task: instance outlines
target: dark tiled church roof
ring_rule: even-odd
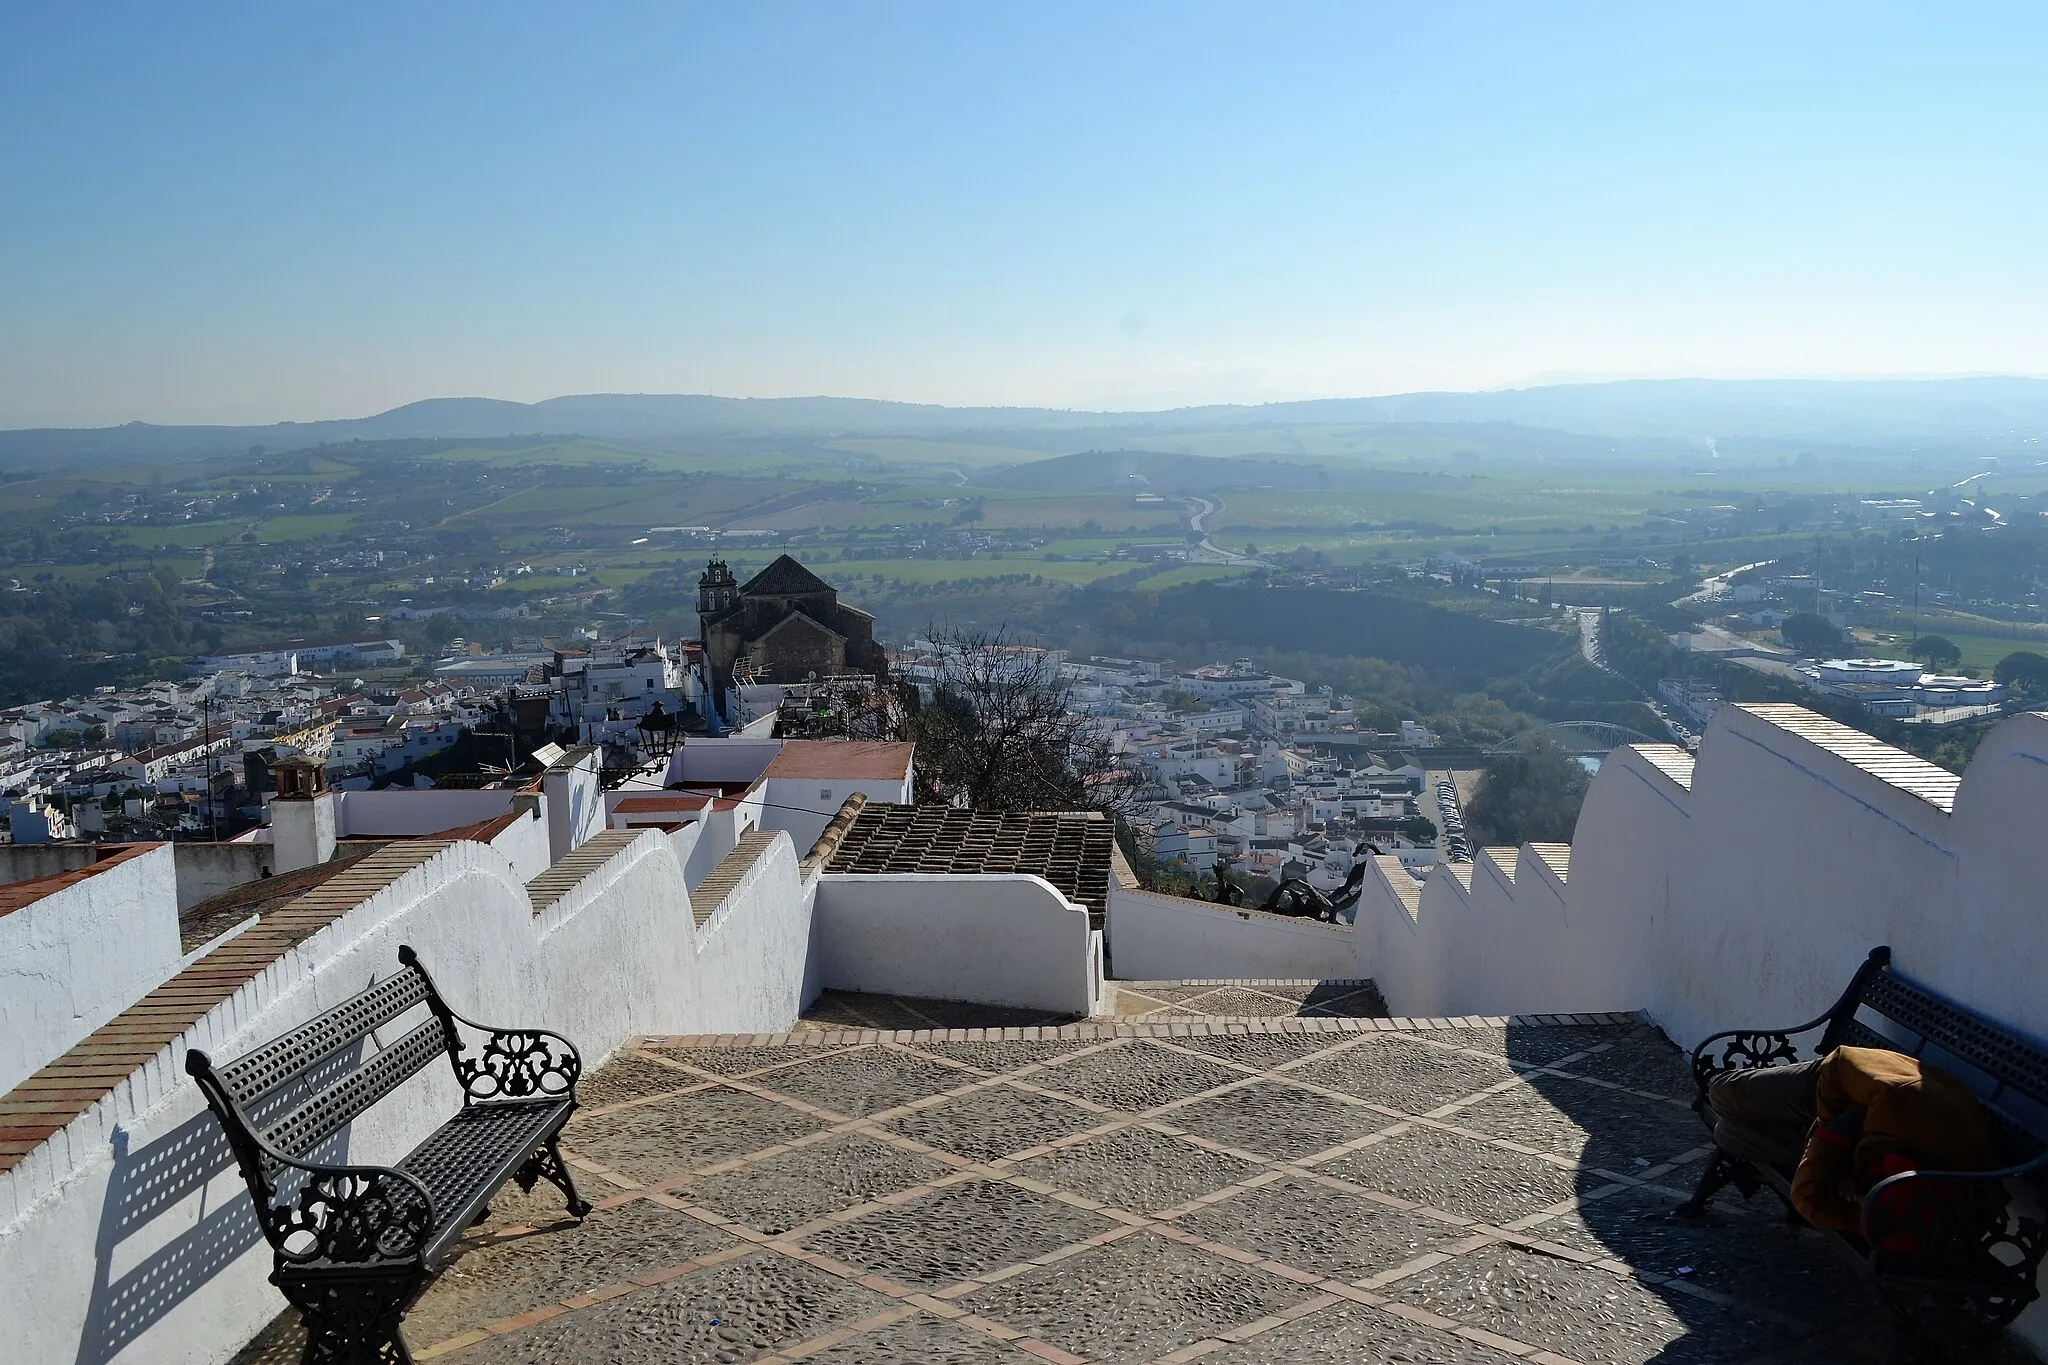
[[[919,807],[872,803],[861,810],[834,851],[826,871],[838,873],[1028,873],[1043,877],[1071,900],[1089,908],[1091,922],[1099,928],[1106,911],[1114,833],[1111,821],[1094,812],[988,812],[942,807]]]
[[[777,595],[796,595],[835,592],[833,588],[789,555],[783,554],[739,589],[744,596]]]

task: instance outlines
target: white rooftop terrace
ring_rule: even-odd
[[[1683,1044],[1722,1026],[1805,1018],[1832,998],[1855,963],[1882,941],[1909,975],[2032,1036],[2048,1035],[2048,998],[2037,987],[2048,941],[2037,900],[2048,879],[2048,717],[2019,715],[1991,734],[1961,778],[1795,707],[1729,706],[1717,715],[1696,758],[1659,745],[1621,748],[1602,765],[1572,844],[1489,850],[1418,883],[1389,858],[1374,865],[1353,927],[1321,925],[1143,892],[1117,867],[1105,888],[1106,928],[1090,929],[1090,910],[1034,871],[964,871],[956,848],[945,871],[835,872],[831,858],[857,814],[828,818],[815,848],[773,828],[751,830],[701,875],[688,866],[701,828],[602,831],[526,876],[505,850],[466,837],[401,841],[266,909],[254,923],[194,953],[150,951],[122,968],[81,957],[23,969],[39,943],[138,943],[136,907],[174,891],[149,852],[0,895],[0,1004],[8,1023],[84,1009],[86,1036],[0,1100],[0,1316],[33,1359],[225,1362],[277,1312],[266,1249],[252,1236],[246,1201],[181,1063],[192,1046],[231,1059],[390,972],[400,943],[410,943],[469,1012],[559,1028],[594,1064],[649,1036],[784,1034],[824,989],[944,997],[1077,1016],[1103,1008],[1103,974],[1161,982],[1373,980],[1394,1015],[1431,1019],[1631,1012]],[[408,1151],[447,1114],[446,1077],[421,1077],[352,1129],[348,1154],[371,1161]]]

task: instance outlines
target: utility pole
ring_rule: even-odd
[[[215,803],[212,723],[211,719],[213,700],[210,691],[202,700],[202,741],[206,749],[206,794],[210,840],[218,843],[217,807]]]
[[[1909,658],[1917,648],[1917,641],[1920,622],[1920,608],[1921,555],[1916,551],[1914,569],[1914,579],[1912,599],[1911,640],[1909,647]]]

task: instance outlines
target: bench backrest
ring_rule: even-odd
[[[212,1081],[233,1112],[220,1114],[224,1123],[239,1123],[272,1147],[294,1158],[304,1158],[392,1091],[439,1058],[460,1050],[428,977],[416,964],[407,963],[395,974],[239,1058],[195,1077]],[[424,1021],[379,1047],[375,1032],[421,1005],[429,1007]],[[277,1161],[266,1154],[250,1152],[268,1178],[276,1175]]]
[[[1886,948],[1873,953],[1836,1010],[1821,1044],[1821,1053],[1840,1045],[1887,1048],[1933,1064],[1962,1081],[1977,1096],[2016,1158],[2033,1156],[2048,1146],[2048,1049],[1894,971]]]

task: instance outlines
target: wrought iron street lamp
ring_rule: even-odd
[[[676,715],[666,712],[661,702],[656,701],[637,724],[641,751],[650,758],[665,761],[671,757],[681,737],[681,732]]]

